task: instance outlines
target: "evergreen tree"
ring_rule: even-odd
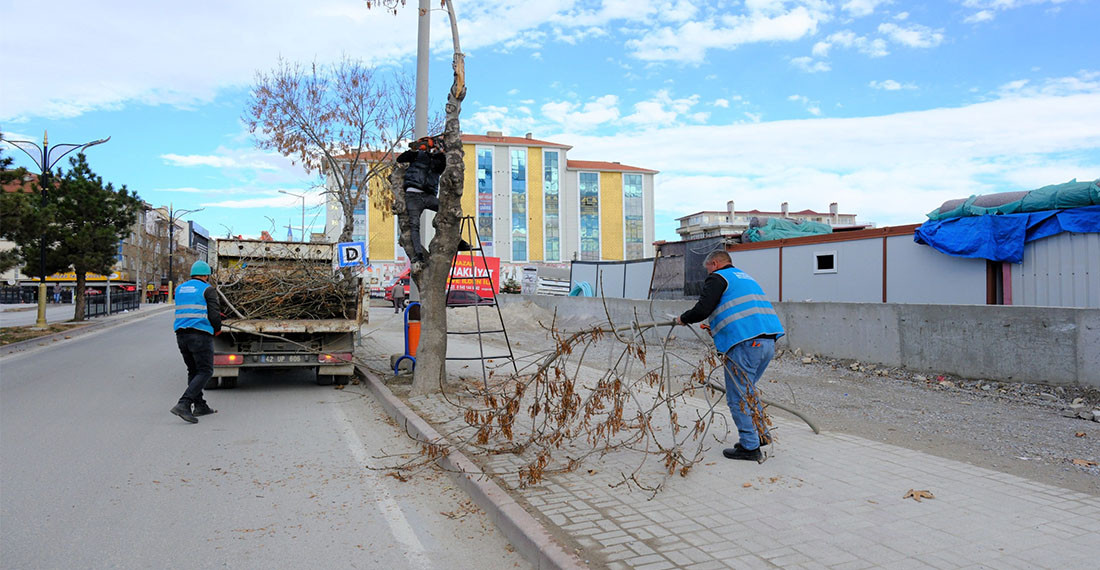
[[[115,263],[120,241],[130,234],[142,202],[135,193],[130,193],[124,184],[117,192],[111,183],[104,184],[102,178],[93,173],[82,152],[70,160],[71,169],[61,175],[50,207],[54,209],[54,223],[50,224],[50,239],[57,246],[48,258],[52,258],[55,264],[76,272],[75,321],[83,320],[85,298],[86,272],[109,274]]]

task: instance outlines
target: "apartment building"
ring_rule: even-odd
[[[463,134],[465,170],[464,190],[461,202],[464,214],[474,217],[477,235],[488,256],[499,257],[505,264],[557,264],[577,260],[624,260],[651,257],[654,253],[654,170],[608,161],[570,160],[571,145],[536,139],[529,133],[522,137],[505,136],[502,132],[491,131],[484,135]],[[361,204],[355,211],[353,239],[367,241],[371,263],[401,263],[406,256],[398,244],[399,229],[384,197],[388,191],[377,181],[371,193],[384,198]],[[326,210],[326,233],[331,240],[336,240],[344,223],[340,206],[330,195]],[[381,158],[372,154],[367,160]]]
[[[836,202],[829,204],[828,212],[820,212],[809,209],[790,212],[788,202],[782,202],[779,211],[762,211],[757,209],[740,211],[735,210],[734,201],[728,201],[726,211],[707,211],[697,212],[677,219],[679,226],[676,231],[683,240],[732,235],[738,235],[748,228],[752,217],[763,218],[775,217],[824,223],[834,227],[847,227],[857,226],[856,215],[840,213]]]

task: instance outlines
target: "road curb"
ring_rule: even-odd
[[[0,358],[22,351],[48,345],[67,336],[71,339],[118,325],[136,318],[149,316],[167,310],[175,305],[165,304],[159,304],[156,308],[132,311],[122,314],[116,313],[113,319],[88,322],[87,325],[6,345],[0,348]]]
[[[511,497],[507,492],[490,479],[478,475],[482,470],[456,449],[436,461],[489,517],[519,553],[537,569],[583,570],[589,568],[586,564],[557,541],[544,526]],[[445,441],[432,426],[393,394],[376,375],[359,366],[366,380],[367,388],[391,417],[405,428],[412,436],[425,441]]]

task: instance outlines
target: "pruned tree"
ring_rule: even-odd
[[[135,193],[130,193],[124,184],[117,192],[111,183],[106,183],[90,169],[83,152],[70,159],[71,169],[58,179],[58,187],[51,204],[55,216],[48,230],[56,246],[51,256],[61,268],[74,270],[76,274],[74,321],[82,321],[84,316],[86,272],[109,274],[115,264],[120,241],[130,233],[142,203]]]
[[[324,175],[335,200],[340,204],[343,218],[339,241],[350,241],[353,232],[355,206],[367,200],[374,206],[388,210],[391,200],[387,193],[378,192],[390,169],[389,159],[398,146],[412,134],[414,121],[414,96],[409,80],[398,73],[387,75],[357,60],[346,58],[332,65],[313,64],[306,66],[281,60],[272,71],[258,73],[251,90],[243,119],[261,149],[274,150],[300,164],[307,172]]]
[[[455,12],[451,0],[440,0],[449,17],[453,47],[453,79],[446,104],[443,138],[447,164],[439,182],[439,209],[434,222],[436,232],[428,247],[427,263],[412,263],[411,274],[421,296],[421,326],[420,341],[412,388],[413,394],[422,394],[439,388],[446,373],[447,334],[446,289],[452,262],[460,241],[461,197],[463,192],[464,166],[460,121],[461,105],[466,95],[464,55],[461,51]],[[389,174],[390,186],[395,196],[394,210],[398,217],[400,229],[400,242],[407,252],[415,251],[411,231],[413,221],[406,214],[402,181],[405,168],[398,166]],[[404,0],[383,0],[377,3],[386,9],[394,12],[404,4]]]

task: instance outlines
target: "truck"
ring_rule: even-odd
[[[357,332],[365,317],[360,290],[341,278],[335,263],[336,244],[268,241],[245,239],[222,239],[217,241],[213,261],[215,286],[219,292],[223,317],[222,331],[214,337],[214,373],[207,388],[235,388],[242,370],[313,369],[318,385],[346,384],[354,374],[353,356]]]

